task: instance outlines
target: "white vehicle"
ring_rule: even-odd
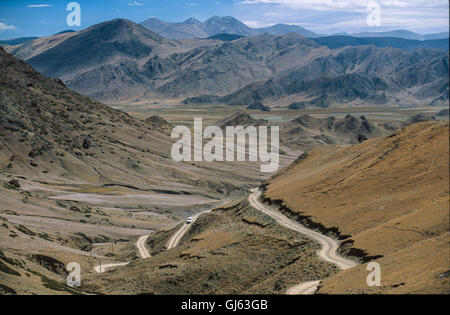
[[[189,217],[186,222],[186,224],[191,224],[193,221],[193,217]]]

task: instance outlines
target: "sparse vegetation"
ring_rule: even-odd
[[[147,242],[152,251],[153,258],[144,262],[137,260],[133,270],[124,268],[110,274],[105,274],[101,281],[86,279],[86,289],[110,294],[117,292],[135,294],[150,290],[158,294],[218,294],[265,293],[269,294],[282,293],[285,287],[294,284],[302,278],[307,279],[333,274],[337,271],[335,267],[319,260],[315,254],[319,246],[304,239],[296,233],[276,225],[272,219],[251,208],[244,202],[238,202],[228,208],[214,211],[198,218],[183,238],[179,246],[166,252],[164,246],[167,241],[180,226],[176,227],[172,230],[164,230],[151,234]],[[118,286],[116,280],[125,277],[130,280],[126,286]],[[243,218],[255,218],[261,225],[244,223]],[[276,291],[274,283],[281,278],[285,279]],[[144,279],[145,287],[131,279]]]
[[[20,276],[20,273],[14,270],[7,266],[4,262],[8,263],[11,265],[17,265],[17,263],[13,260],[6,257],[2,251],[0,251],[0,272],[4,272],[4,273],[16,276]]]
[[[22,225],[20,225],[16,227],[18,231],[19,231],[27,235],[32,236],[36,236],[37,234],[26,227]]]
[[[325,280],[320,293],[402,293],[423,292],[448,293],[448,286],[434,275],[448,269],[448,249],[442,240],[448,239],[449,213],[449,198],[448,123],[423,122],[411,125],[391,136],[374,139],[352,147],[329,147],[313,150],[267,183],[266,200],[280,206],[283,212],[302,223],[323,233],[328,233],[342,240],[340,250],[342,254],[359,258],[363,262],[374,259],[383,266],[383,277],[385,285],[381,288],[369,289],[360,280],[362,266],[346,271],[345,281],[335,277]],[[407,272],[414,267],[414,273]]]
[[[6,218],[0,217],[0,236],[8,255],[0,251],[0,294],[81,293],[65,285],[65,262],[78,260],[83,267],[83,284],[90,293],[221,294],[283,294],[288,287],[303,281],[325,279],[320,290],[324,293],[380,293],[415,292],[448,293],[448,263],[443,257],[448,251],[448,219],[441,214],[448,208],[448,147],[448,131],[436,123],[410,126],[383,140],[373,139],[420,121],[435,121],[430,109],[416,109],[409,106],[448,105],[448,52],[423,50],[414,52],[374,47],[344,47],[334,51],[298,35],[248,37],[218,44],[196,39],[187,42],[167,40],[131,22],[118,19],[100,26],[115,26],[117,32],[106,29],[100,41],[91,42],[96,28],[77,33],[83,40],[74,41],[100,57],[98,68],[89,63],[90,74],[77,72],[89,58],[79,58],[71,65],[69,86],[101,99],[118,101],[141,98],[138,103],[118,107],[134,116],[91,100],[68,89],[60,79],[47,78],[0,48],[0,165],[0,188],[3,207],[11,210],[0,210]],[[277,224],[269,217],[251,208],[242,197],[268,177],[256,170],[254,163],[173,162],[170,150],[173,143],[170,134],[174,125],[190,125],[196,115],[204,116],[206,125],[280,126],[280,162],[283,167],[295,162],[268,181],[267,200],[280,205],[283,212],[321,232],[341,239],[340,253],[365,260],[377,259],[383,263],[383,278],[388,284],[379,290],[358,287],[362,266],[338,274],[337,268],[317,257],[318,244]],[[54,49],[47,50],[47,37],[39,48],[33,43],[14,48],[16,53],[38,53],[30,63],[53,74],[75,49],[53,37]],[[176,248],[166,249],[168,239],[184,224],[179,221],[225,199],[235,200],[225,207],[208,213],[195,220]],[[109,261],[132,261],[128,266],[100,275],[91,273],[96,256]],[[134,242],[137,236],[154,230],[147,243],[153,257],[144,261],[138,258]],[[162,97],[149,106],[141,106],[148,95]],[[103,38],[115,45],[103,55]],[[185,100],[182,107],[173,106],[174,102],[191,95],[201,95]],[[137,59],[124,58],[121,45]],[[408,278],[400,271],[420,268]],[[402,105],[388,111],[381,105]],[[18,283],[8,280],[20,275],[26,271]],[[115,245],[118,238],[129,243]]]
[[[5,286],[7,285],[0,284],[0,295],[17,295],[17,292],[13,289],[9,287]]]
[[[82,295],[82,292],[74,288],[70,287],[65,284],[49,278],[43,275],[40,275],[44,286],[49,289],[56,291],[65,292],[69,293],[72,295]]]

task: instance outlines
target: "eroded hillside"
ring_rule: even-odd
[[[266,200],[282,205],[283,211],[307,225],[339,238],[342,242],[340,250],[343,254],[357,257],[362,261],[375,260],[380,263],[382,270],[382,288],[369,288],[366,284],[367,273],[364,265],[342,272],[324,281],[320,293],[449,293],[448,273],[449,259],[448,253],[449,227],[449,128],[448,123],[425,122],[408,126],[388,137],[373,139],[352,147],[341,146],[325,147],[307,152],[293,164],[267,183]]]
[[[158,193],[170,193],[182,196],[204,195],[209,193],[198,191],[203,187],[211,191],[212,195],[231,193],[233,189],[238,187],[244,178],[249,179],[248,186],[259,178],[243,177],[229,166],[231,174],[235,173],[235,180],[214,180],[221,172],[218,167],[205,167],[191,163],[176,163],[169,157],[174,140],[169,137],[170,125],[162,126],[150,120],[144,121],[137,120],[126,114],[91,100],[67,89],[61,81],[49,79],[34,71],[31,67],[0,50],[2,67],[1,72],[1,102],[0,113],[1,142],[0,159],[2,163],[2,173],[25,177],[44,184],[49,182],[70,184],[106,186],[120,185],[132,189]]]
[[[237,201],[199,217],[182,239],[178,246],[169,250],[164,249],[175,228],[165,229],[151,235],[148,242],[153,257],[143,260],[138,260],[125,267],[100,275],[92,275],[85,282],[83,289],[94,293],[119,294],[284,294],[287,288],[300,282],[320,279],[329,276],[337,271],[336,267],[319,259],[315,254],[319,246],[300,234],[281,227],[270,217],[250,207],[246,201]]]
[[[248,165],[242,169],[236,169],[233,165],[221,166],[208,164],[176,163],[169,157],[173,141],[167,134],[171,127],[164,121],[154,117],[146,121],[137,120],[126,114],[89,99],[70,90],[59,80],[47,78],[35,71],[28,65],[0,49],[0,195],[2,201],[0,207],[0,292],[24,294],[63,293],[78,293],[65,287],[65,267],[70,262],[79,262],[84,272],[92,273],[96,264],[136,258],[138,254],[134,244],[137,238],[169,225],[201,209],[212,207],[223,199],[244,194],[247,187],[252,187],[260,180],[256,165]],[[230,170],[226,179],[221,174],[228,169]]]

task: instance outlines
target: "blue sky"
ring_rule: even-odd
[[[68,13],[65,8],[70,1],[60,0],[38,0],[34,1],[14,0],[0,0],[0,39],[30,36],[45,36],[69,29],[79,30],[100,22],[116,18],[126,18],[138,23],[148,18],[153,17],[172,22],[178,22],[193,17],[203,21],[214,15],[222,16],[231,15],[253,27],[262,27],[278,23],[295,24],[319,33],[378,31],[397,29],[407,29],[421,33],[431,33],[448,31],[449,19],[448,0],[305,0],[146,0],[131,1],[127,0],[77,0],[81,7],[82,27],[70,27],[65,24]],[[381,26],[369,26],[367,22],[368,11],[367,6],[369,2],[376,2],[380,8]]]

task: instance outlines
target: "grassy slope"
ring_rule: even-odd
[[[337,227],[342,235],[350,235],[354,248],[362,249],[370,256],[385,256],[378,260],[381,264],[383,277],[382,288],[369,290],[365,282],[368,273],[363,265],[326,280],[321,293],[368,292],[401,293],[405,292],[424,293],[446,293],[450,292],[448,281],[442,274],[448,270],[449,194],[449,144],[448,123],[422,123],[410,126],[386,138],[377,138],[352,147],[321,148],[308,153],[307,158],[291,166],[271,181],[266,194],[270,199],[279,200],[293,212],[309,216],[312,221],[319,222],[327,228]]]
[[[144,293],[167,294],[283,294],[287,288],[300,282],[320,279],[336,272],[335,266],[321,260],[316,256],[317,244],[294,232],[278,226],[272,219],[249,207],[245,201],[224,207],[199,217],[177,247],[166,251],[162,249],[161,244],[165,244],[173,232],[167,229],[152,234],[148,240],[152,257],[145,260],[138,260],[125,267],[100,275],[93,275],[86,278],[83,286],[84,290],[109,294],[135,294]]]

